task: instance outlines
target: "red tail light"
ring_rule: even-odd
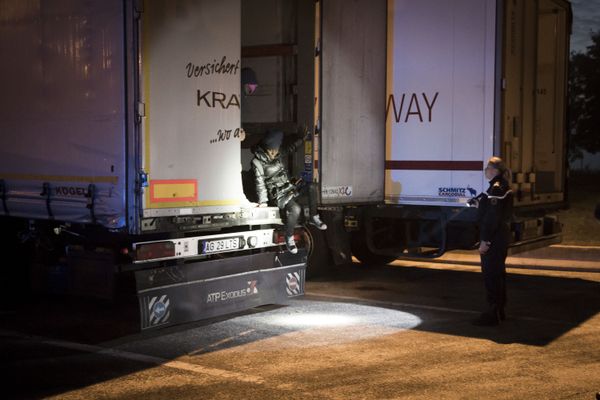
[[[278,244],[283,244],[285,240],[285,235],[282,233],[284,232],[274,231],[273,234],[273,243]]]
[[[168,241],[166,242],[161,242],[144,244],[137,246],[136,251],[136,260],[140,261],[171,257],[175,257],[175,243]]]
[[[285,244],[285,236],[284,232],[278,231],[274,231],[273,238],[273,243],[283,245],[281,244]],[[296,242],[300,242],[302,239],[302,235],[300,231],[296,230],[293,235],[294,239]]]

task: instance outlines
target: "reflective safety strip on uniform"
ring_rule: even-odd
[[[503,196],[495,196],[491,195],[486,192],[482,193],[484,194],[490,199],[495,199],[500,200],[505,199],[508,195],[512,193],[512,190],[508,190]]]

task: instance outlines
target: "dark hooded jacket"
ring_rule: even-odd
[[[256,189],[259,203],[269,203],[276,204],[279,208],[283,209],[289,201],[297,195],[296,188],[290,181],[289,177],[282,158],[288,154],[293,152],[303,143],[302,139],[298,139],[293,143],[281,146],[279,153],[274,159],[270,159],[266,151],[262,146],[258,147],[254,150],[254,157],[251,163],[255,178]]]

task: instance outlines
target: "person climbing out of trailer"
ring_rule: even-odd
[[[285,211],[286,218],[285,227],[285,243],[288,251],[294,254],[298,252],[293,235],[295,227],[298,221],[302,208],[297,201],[299,197],[307,197],[310,215],[308,222],[323,231],[328,228],[321,220],[317,210],[316,187],[311,183],[305,183],[300,189],[290,181],[287,170],[284,164],[282,157],[295,151],[303,142],[303,138],[299,137],[292,143],[282,146],[284,134],[278,130],[269,130],[254,151],[254,157],[251,163],[254,174],[259,206],[264,208],[270,203],[278,207],[281,211]]]

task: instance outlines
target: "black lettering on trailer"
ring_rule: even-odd
[[[217,92],[213,92],[212,99],[213,103],[212,107],[215,107],[215,103],[217,103],[217,102],[221,104],[221,108],[225,109],[228,107],[224,105],[224,100],[226,99],[226,95],[223,93]]]
[[[427,96],[425,93],[422,93],[424,100],[428,109],[429,113],[428,121],[431,122],[432,120],[432,110],[435,103],[439,94],[439,92],[436,92],[431,103],[429,103]]]
[[[231,106],[237,107],[239,110],[240,106],[240,102],[237,94],[233,94],[228,97],[225,93],[208,91],[203,93],[199,88],[197,91],[197,105],[200,106],[204,103],[208,108],[214,108],[216,104],[220,104],[222,109],[227,109]]]
[[[55,195],[60,196],[65,196],[78,197],[76,196],[85,197],[87,194],[86,189],[82,187],[74,186],[59,186],[54,188]]]
[[[204,101],[208,107],[212,107],[212,106],[207,97],[207,96],[212,92],[208,91],[203,94],[202,94],[201,90],[197,90],[197,105],[200,106],[201,106],[201,101]]]
[[[389,94],[386,106],[386,121],[389,116],[391,107],[394,113],[394,119],[396,123],[400,123],[404,117],[404,124],[409,121],[410,116],[417,116],[420,122],[424,122],[423,114],[421,110],[421,106],[419,103],[419,96],[415,93],[403,93],[399,98],[399,103],[397,103],[395,94]],[[433,97],[427,95],[426,93],[422,92],[421,95],[426,107],[428,111],[428,115],[427,122],[432,122],[433,116],[433,108],[439,95],[439,91],[434,93]],[[406,111],[404,109],[405,102],[408,96],[410,96],[408,107]]]

